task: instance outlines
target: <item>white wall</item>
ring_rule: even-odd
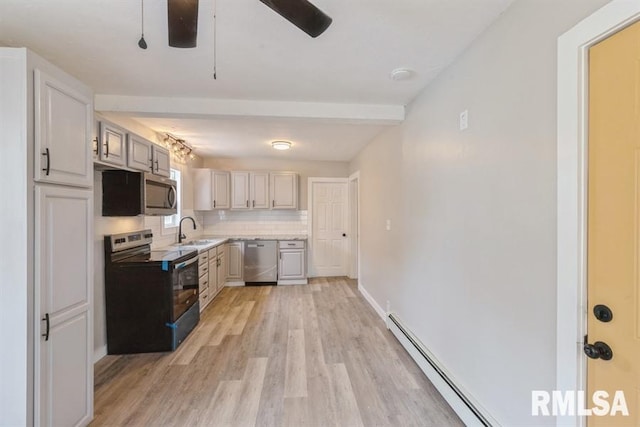
[[[34,81],[27,71],[27,52],[23,49],[4,49],[0,50],[0,133],[3,137],[0,165],[0,237],[5,244],[0,247],[0,271],[4,272],[0,285],[0,340],[2,347],[0,351],[0,426],[27,425],[33,422],[31,414],[32,392],[31,380],[33,359],[32,307],[33,295],[33,225],[32,168],[33,160],[33,116],[28,101]]]
[[[463,386],[498,422],[505,426],[554,425],[553,418],[531,418],[530,394],[533,389],[552,390],[555,384],[556,276],[556,38],[606,2],[606,0],[518,0],[410,105],[405,123],[384,133],[364,149],[350,165],[350,171],[360,170],[362,275],[361,283],[382,308],[389,300],[392,308]],[[469,109],[469,130],[458,131],[459,113]],[[392,231],[385,231],[384,220],[392,219]]]
[[[345,162],[319,161],[294,160],[271,158],[206,158],[204,161],[204,167],[208,168],[232,171],[287,171],[296,172],[300,175],[299,186],[299,210],[307,210],[307,181],[308,177],[348,177],[349,163]]]

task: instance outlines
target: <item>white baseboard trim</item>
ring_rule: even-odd
[[[500,424],[492,417],[488,413],[474,398],[457,383],[453,377],[415,335],[413,335],[403,324],[403,327],[422,351],[425,352],[430,361],[423,355],[396,324],[395,322],[390,319],[387,323],[389,329],[431,382],[467,427],[482,427],[487,426],[500,427]],[[470,405],[482,415],[479,416],[472,411]],[[397,315],[393,313],[393,317],[397,319]],[[447,380],[453,383],[453,386],[448,383]],[[485,420],[481,420],[480,416]]]
[[[243,281],[233,281],[229,282],[226,282],[224,286],[229,287],[238,287],[245,286],[245,282]]]
[[[368,292],[364,287],[360,281],[358,284],[358,290],[372,307],[384,322],[387,323],[387,316],[385,312]]]
[[[308,284],[308,280],[306,279],[301,279],[297,280],[279,280],[277,281],[277,285],[306,285]]]
[[[96,363],[100,360],[107,355],[107,346],[105,345],[98,348],[94,349],[94,354],[93,359],[94,363]]]

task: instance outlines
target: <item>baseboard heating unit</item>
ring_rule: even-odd
[[[437,360],[422,343],[401,321],[395,313],[389,313],[387,324],[389,329],[399,341],[452,408],[467,426],[499,427],[498,423],[494,420],[475,402],[455,382]]]

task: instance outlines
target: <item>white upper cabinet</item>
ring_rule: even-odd
[[[272,209],[298,209],[298,174],[287,172],[272,172],[270,175],[271,201],[271,205]]]
[[[144,172],[150,172],[152,169],[152,143],[145,139],[129,132],[127,140],[128,155],[127,156],[127,167],[138,170]]]
[[[213,209],[228,209],[231,207],[230,188],[230,176],[229,172],[219,171],[212,171],[213,186],[212,184],[214,198]]]
[[[232,209],[270,209],[269,188],[269,172],[231,172]]]
[[[250,173],[250,185],[251,205],[252,209],[270,209],[269,186],[269,173],[263,172],[257,173]]]
[[[170,177],[171,172],[170,161],[170,154],[169,150],[156,144],[152,144],[152,152],[153,166],[152,170],[154,174],[166,177]]]
[[[127,166],[132,169],[138,170],[144,172],[150,172],[154,174],[166,177],[170,177],[170,155],[169,150],[139,136],[128,132],[127,137]]]
[[[83,85],[60,80],[39,69],[34,69],[35,116],[34,131],[35,140],[34,151],[35,159],[34,180],[44,182],[85,187],[89,187],[93,185],[92,148],[91,142],[93,131],[93,112],[92,95],[89,89]]]
[[[219,171],[208,169],[194,169],[194,176],[195,180],[194,184],[195,188],[194,197],[194,210],[200,210],[227,209],[231,208],[230,188],[230,172]]]
[[[250,209],[249,177],[249,172],[231,172],[231,209]]]
[[[100,161],[117,166],[126,166],[126,132],[124,129],[105,121],[100,121],[100,131],[99,135],[100,151]]]

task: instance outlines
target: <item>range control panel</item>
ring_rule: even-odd
[[[127,249],[152,243],[153,234],[151,229],[145,230],[104,236],[110,241],[111,252],[116,252]]]

